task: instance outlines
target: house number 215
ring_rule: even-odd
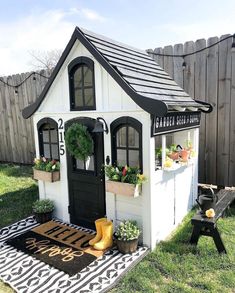
[[[63,119],[61,118],[59,118],[58,123],[59,140],[60,148],[59,146],[59,151],[61,156],[65,154],[64,136],[64,126]]]

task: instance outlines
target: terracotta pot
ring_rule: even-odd
[[[168,156],[170,159],[175,160],[179,160],[179,152],[171,152],[173,153],[169,153]]]
[[[49,221],[52,220],[52,213],[54,212],[50,211],[52,212],[42,213],[38,213],[34,212],[35,217],[37,222],[40,223],[44,223]]]
[[[137,249],[138,243],[138,239],[130,240],[127,241],[121,240],[116,239],[116,241],[117,247],[120,252],[124,254],[132,253],[136,251]]]
[[[184,162],[188,161],[190,152],[187,150],[181,150],[180,155],[180,156],[183,162],[184,160]]]

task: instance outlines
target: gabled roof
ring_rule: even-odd
[[[52,74],[41,94],[34,103],[23,109],[23,117],[28,118],[34,114],[44,99],[72,47],[76,40],[80,41],[94,57],[107,71],[122,88],[134,101],[138,105],[147,112],[155,116],[163,116],[172,111],[195,111],[212,112],[212,106],[205,102],[194,100],[180,87],[176,83],[146,52],[112,40],[103,36],[98,35],[86,30],[76,27],[72,36]]]

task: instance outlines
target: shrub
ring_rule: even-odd
[[[54,209],[54,204],[52,200],[48,199],[44,199],[40,200],[37,200],[37,201],[33,203],[33,212],[38,213],[43,213],[52,212]]]

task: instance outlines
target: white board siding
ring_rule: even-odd
[[[129,219],[130,220],[135,220],[137,221],[139,226],[142,228],[142,195],[136,198],[122,195],[116,195],[109,192],[106,192],[106,202],[107,216],[112,220],[113,220],[114,225],[117,226],[120,222],[121,221]]]
[[[51,112],[55,113],[60,112],[70,112],[69,82],[68,75],[68,71],[67,67],[70,62],[74,59],[80,56],[85,56],[90,58],[94,61],[95,79],[96,110],[97,111],[124,111],[131,110],[140,109],[134,102],[116,82],[107,72],[96,60],[89,52],[84,46],[77,41],[65,61],[53,83],[48,92],[46,97],[41,105],[38,110],[38,112]]]
[[[143,145],[147,136],[150,137],[150,122],[149,115],[143,111],[121,112],[93,112],[89,111],[77,112],[57,113],[53,113],[47,112],[43,113],[39,112],[35,113],[34,118],[34,124],[36,151],[37,157],[39,157],[37,126],[38,121],[46,117],[51,118],[58,122],[61,117],[65,123],[69,120],[75,118],[84,117],[97,118],[98,116],[103,117],[106,121],[110,131],[110,123],[121,116],[129,115],[142,123],[144,130],[144,126],[147,122],[148,133],[143,135]],[[68,197],[67,166],[66,153],[62,156],[60,156],[61,168],[60,173],[61,179],[59,182],[53,183],[39,181],[39,188],[40,198],[51,198],[55,203],[55,211],[54,215],[64,221],[69,221],[68,204],[69,206]],[[117,199],[117,203],[116,208],[113,201],[113,195],[109,193],[106,193],[106,209],[107,217],[113,220],[115,225],[115,220],[131,219],[136,220],[141,228],[143,225],[143,219],[142,196],[144,196],[146,188],[144,186],[143,191],[143,195],[138,198],[127,198],[118,194]],[[110,132],[107,134],[104,133],[104,159],[108,156],[111,158],[111,141]],[[148,162],[146,162],[143,167],[144,172],[149,178],[148,166]],[[146,147],[143,147],[143,151],[146,151]],[[114,217],[116,212],[117,218]],[[124,208],[126,204],[128,208]]]
[[[176,227],[195,203],[195,200],[197,196],[198,170],[198,157],[196,156],[189,165],[180,167],[182,168],[172,171],[168,171],[158,170],[153,172],[151,177],[152,185],[151,207],[152,211],[152,233],[151,248],[154,248],[157,242],[166,238]],[[199,128],[189,130],[191,140],[195,151],[198,153],[199,137]],[[174,142],[184,145],[188,135],[188,131],[182,131],[174,133]]]
[[[177,174],[177,180],[175,180],[175,225],[179,224],[188,211],[192,208],[193,202],[192,197],[193,199],[193,165],[191,165],[187,167],[182,167],[182,173]]]
[[[153,242],[155,244],[161,240],[165,239],[172,231],[182,220],[183,218],[192,207],[193,199],[192,201],[193,193],[193,167],[191,164],[190,166],[181,168],[177,170],[173,171],[164,171],[158,170],[155,174],[157,181],[155,184],[155,194],[153,197],[153,203],[154,207],[153,214],[154,218],[153,223]]]

